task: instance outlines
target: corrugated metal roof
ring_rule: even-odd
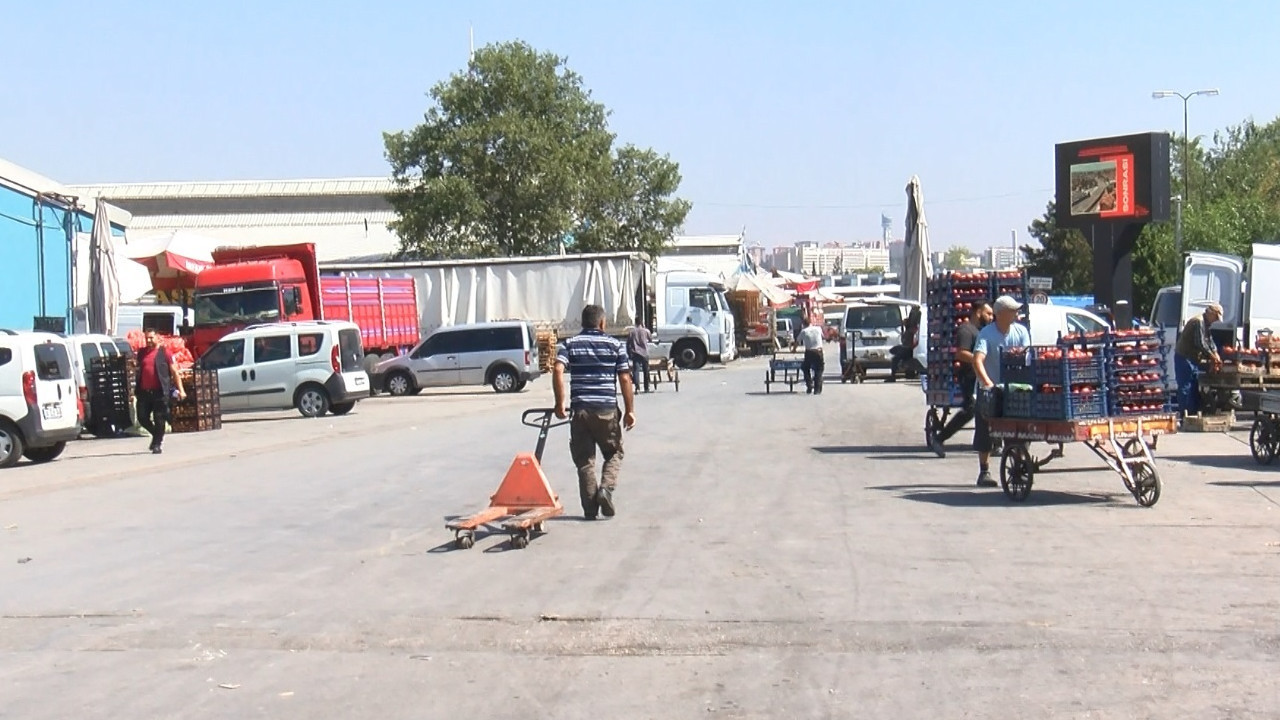
[[[97,198],[99,194],[87,192],[76,186],[66,186],[37,173],[0,158],[0,184],[34,197],[37,193],[54,193],[66,196],[78,197],[85,212],[91,216],[95,209],[93,203],[84,201]],[[108,203],[108,217],[111,223],[120,227],[128,227],[132,218],[131,214],[124,210]]]
[[[396,189],[395,182],[389,178],[367,177],[346,178],[251,181],[217,181],[98,184],[70,186],[79,191],[100,193],[104,197],[123,200],[130,199],[218,198],[249,197],[372,195],[384,195]]]
[[[395,211],[343,212],[317,212],[232,213],[151,215],[138,216],[131,227],[138,229],[183,229],[336,226],[376,225],[384,226],[396,219]]]

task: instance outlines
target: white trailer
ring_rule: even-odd
[[[680,367],[698,367],[708,359],[731,360],[734,345],[731,315],[726,333],[721,315],[728,315],[721,285],[717,290],[710,275],[681,273],[677,282],[667,287],[667,273],[654,273],[648,255],[636,252],[574,254],[534,257],[392,262],[333,262],[320,264],[321,275],[347,275],[357,277],[412,277],[416,282],[420,326],[424,335],[444,326],[512,319],[526,320],[541,328],[554,329],[561,337],[581,331],[581,310],[590,303],[605,308],[607,332],[619,336],[638,323],[653,325],[661,350],[669,352]],[[703,302],[705,294],[695,290],[698,286],[717,296],[713,321],[699,313],[681,313],[667,304],[681,292],[685,306],[692,302]],[[656,306],[656,318],[649,317],[649,309]]]

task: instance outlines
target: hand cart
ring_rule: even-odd
[[[766,372],[765,381],[767,395],[772,384],[777,383],[787,384],[790,392],[794,392],[794,386],[798,383],[803,383],[802,369],[803,365],[803,359],[794,357],[783,357],[776,355],[769,360],[769,368]]]
[[[556,494],[552,491],[540,465],[549,429],[567,424],[568,420],[553,421],[554,409],[527,409],[520,418],[523,425],[540,429],[535,453],[518,453],[513,461],[496,492],[492,495],[489,507],[472,515],[448,521],[445,528],[455,531],[455,545],[459,550],[473,547],[476,529],[501,520],[502,531],[508,534],[513,548],[520,549],[526,548],[534,533],[544,533],[544,521],[563,514],[564,510]],[[537,420],[530,420],[531,416],[538,416]]]
[[[671,382],[678,393],[680,385],[679,369],[669,357],[649,357],[648,362],[650,388],[656,391],[665,380]],[[642,382],[640,378],[633,378],[633,383],[638,391]]]
[[[945,390],[925,390],[927,408],[924,422],[925,442],[928,447],[933,436],[942,431],[949,419],[953,411],[961,409],[965,406],[966,398],[962,393]]]
[[[1250,433],[1250,450],[1256,462],[1263,465],[1270,465],[1280,453],[1280,393],[1260,391],[1249,392],[1245,398],[1247,407],[1254,408],[1256,415]]]
[[[1063,457],[1063,445],[1070,442],[1082,442],[1100,458],[1108,467],[1119,475],[1140,506],[1152,507],[1160,497],[1161,483],[1152,454],[1160,435],[1177,433],[1176,414],[1139,415],[1070,420],[1048,420],[1013,418],[991,418],[987,421],[993,438],[1002,438],[1005,442],[1001,460],[1000,484],[1006,496],[1015,501],[1024,501],[1030,493],[1036,472],[1055,459]],[[1032,455],[1029,448],[1030,442],[1045,442],[1057,445],[1042,459]]]

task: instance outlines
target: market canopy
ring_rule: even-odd
[[[726,282],[726,289],[734,291],[759,292],[771,305],[782,305],[792,301],[792,295],[775,284],[771,277],[765,275],[737,273]]]

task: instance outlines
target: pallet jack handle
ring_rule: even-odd
[[[523,411],[521,419],[522,424],[539,429],[538,439],[534,455],[540,464],[549,430],[569,423],[569,419],[561,420],[555,419],[553,408],[536,408]],[[531,420],[535,415],[537,420]]]

